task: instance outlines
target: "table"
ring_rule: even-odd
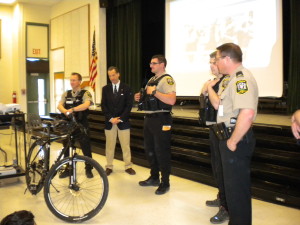
[[[0,176],[0,179],[15,177],[26,175],[24,170],[19,164],[21,158],[18,153],[18,127],[23,133],[24,153],[24,161],[26,158],[27,153],[26,150],[26,139],[25,118],[25,114],[21,112],[19,113],[0,114],[0,129],[8,129],[10,125],[14,127],[15,144],[16,160],[14,168],[16,169],[16,173],[14,174]]]

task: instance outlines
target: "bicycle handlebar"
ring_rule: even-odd
[[[66,134],[70,135],[71,134],[79,128],[81,132],[81,133],[85,133],[87,136],[87,132],[86,130],[83,126],[82,124],[77,122],[76,118],[73,113],[67,113],[66,118],[67,119],[62,119],[54,120],[53,123],[53,128],[54,130],[65,127],[67,131]]]

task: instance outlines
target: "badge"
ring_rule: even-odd
[[[244,76],[242,71],[240,71],[236,73],[236,78],[244,77]]]
[[[222,89],[224,90],[227,86],[230,80],[230,75],[225,75],[225,76],[222,81]]]
[[[236,92],[239,94],[243,94],[247,92],[248,90],[247,81],[245,80],[239,80],[241,81],[237,81],[236,84],[236,89],[237,87]]]
[[[87,93],[88,97],[92,98],[92,97],[91,93],[87,91]]]
[[[167,78],[167,82],[169,85],[173,85],[174,84],[174,80],[171,78]]]

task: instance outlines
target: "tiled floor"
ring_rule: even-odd
[[[149,176],[149,169],[138,166],[133,166],[137,173],[134,177],[129,175],[124,172],[124,165],[122,161],[115,160],[114,165],[114,172],[108,177],[110,186],[108,199],[104,207],[99,214],[90,220],[83,223],[84,224],[121,225],[210,225],[209,218],[217,212],[217,208],[210,208],[205,206],[205,201],[214,198],[217,192],[215,188],[199,183],[173,176],[171,176],[171,190],[167,194],[160,196],[154,195],[155,187],[139,187],[138,181],[145,179]],[[43,192],[40,192],[37,196],[33,196],[28,192],[24,194],[26,186],[23,176],[18,179],[4,180],[0,180],[0,218],[17,210],[26,209],[32,211],[35,216],[38,225],[67,224],[57,218],[48,210],[43,197]],[[253,199],[253,225],[295,225],[300,224],[300,210],[269,203]],[[12,148],[7,137],[3,141],[3,135],[0,139],[0,146],[10,152]],[[93,156],[103,167],[105,164],[105,157],[95,154]],[[55,149],[60,149],[60,144],[54,144],[52,154],[56,154]],[[0,153],[0,164],[3,164],[3,157]],[[13,154],[9,153],[9,159],[11,160]]]

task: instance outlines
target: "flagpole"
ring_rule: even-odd
[[[94,27],[93,37],[92,50],[90,66],[90,81],[89,83],[93,90],[94,94],[93,100],[94,104],[94,109],[96,109],[96,84],[97,72],[98,68],[97,61],[98,58],[96,48],[95,32],[95,28]]]
[[[94,100],[93,98],[94,104],[94,111],[96,108],[96,88],[94,90]],[[95,25],[94,27],[94,34],[95,32]],[[95,38],[94,36],[93,39]],[[96,87],[96,85],[94,86]],[[94,35],[95,37],[95,34]],[[96,47],[95,46],[95,48],[96,48]],[[98,69],[98,68],[97,67],[97,69]],[[95,80],[95,82],[96,82],[96,81]]]

